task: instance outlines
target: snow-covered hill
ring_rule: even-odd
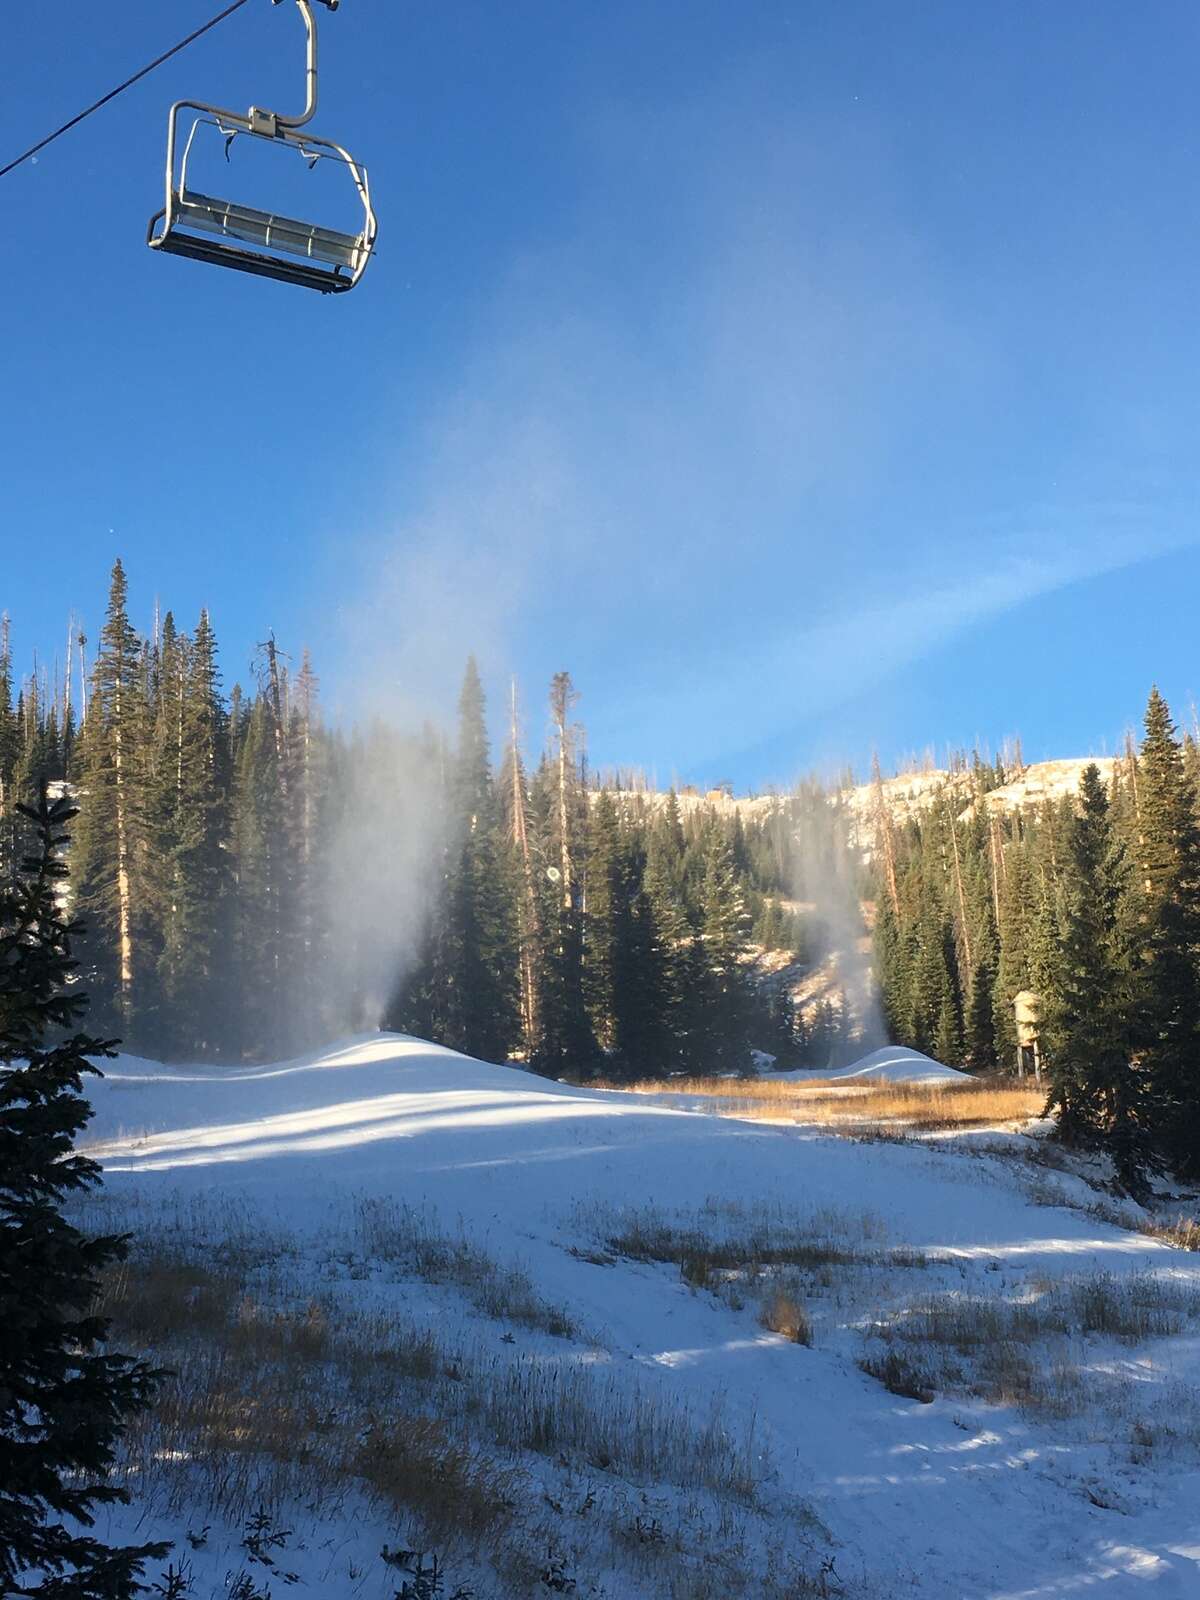
[[[855,822],[859,843],[869,848],[874,835],[874,819],[880,799],[895,823],[901,824],[938,806],[948,807],[955,816],[969,815],[975,803],[973,774],[968,770],[953,771],[932,768],[918,772],[903,773],[883,780],[879,786],[864,784],[845,791],[842,798]],[[1046,760],[1024,766],[1013,780],[988,792],[981,801],[987,811],[1002,815],[1032,810],[1047,802],[1077,795],[1084,769],[1094,762],[1107,785],[1117,764],[1113,757],[1086,757]]]
[[[486,1547],[459,1554],[459,1583],[477,1596],[571,1592],[628,1600],[656,1596],[817,1593],[949,1599],[1084,1595],[1200,1595],[1200,1324],[1134,1347],[1065,1332],[1046,1360],[1071,1360],[1118,1409],[1090,1407],[1061,1418],[959,1392],[924,1402],[892,1393],[859,1367],[870,1325],[941,1292],[1029,1303],[1065,1279],[1103,1272],[1111,1288],[1160,1281],[1183,1293],[1200,1292],[1200,1259],[1081,1213],[1033,1199],[1012,1162],[900,1143],[867,1143],[668,1108],[618,1093],[571,1088],[396,1035],[364,1037],[305,1059],[240,1071],[167,1067],[122,1056],[95,1088],[89,1144],[106,1171],[101,1215],[219,1256],[219,1219],[236,1217],[243,1235],[285,1239],[290,1272],[333,1300],[400,1307],[440,1339],[484,1353],[490,1373],[575,1373],[684,1422],[719,1416],[723,1441],[738,1441],[757,1486],[738,1523],[708,1492],[649,1480],[630,1464],[525,1455],[539,1539],[554,1547],[541,1577],[517,1579],[491,1571]],[[726,1240],[740,1233],[830,1240],[830,1265],[805,1280],[811,1348],[761,1326],[753,1300],[655,1257],[653,1239],[671,1228]],[[408,1208],[531,1282],[542,1302],[569,1312],[570,1335],[554,1337],[531,1320],[509,1326],[493,1305],[363,1255],[363,1208]],[[349,1516],[327,1499],[278,1507],[295,1596],[393,1596],[400,1585],[373,1556],[413,1534],[374,1507]],[[198,1596],[214,1592],[244,1557],[244,1535],[207,1508],[156,1506],[141,1526],[175,1535],[212,1525],[188,1556]],[[766,1573],[787,1574],[791,1564],[819,1589],[766,1588]],[[1136,1429],[1165,1410],[1178,1419],[1179,1439]],[[704,1572],[724,1574],[722,1587],[700,1587]],[[899,1072],[883,1059],[862,1069]]]

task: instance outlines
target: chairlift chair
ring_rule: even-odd
[[[291,118],[252,106],[245,116],[196,101],[176,101],[169,113],[166,166],[166,204],[150,221],[146,240],[153,249],[331,293],[347,292],[359,282],[373,251],[377,229],[365,168],[340,145],[299,131],[310,121],[317,107],[317,35],[311,0],[296,0],[307,32],[306,103],[303,114]],[[352,180],[364,212],[361,232],[351,234],[202,194],[188,185],[188,167],[198,129],[214,126],[225,139],[227,155],[234,139],[242,135],[295,149],[311,168],[322,158],[342,162]],[[181,113],[196,112],[183,146],[176,178],[176,156]],[[319,0],[332,12],[340,0]]]

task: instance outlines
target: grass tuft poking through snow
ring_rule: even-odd
[[[710,1292],[733,1311],[754,1303],[760,1326],[798,1345],[811,1346],[815,1335],[805,1300],[829,1289],[850,1271],[870,1276],[889,1269],[921,1269],[930,1263],[924,1252],[888,1247],[883,1223],[872,1214],[843,1212],[830,1208],[804,1213],[776,1205],[751,1205],[711,1198],[701,1210],[673,1214],[651,1207],[616,1210],[594,1206],[580,1211],[577,1217],[605,1247],[605,1261],[614,1257],[677,1266],[681,1280],[693,1290]]]
[[[497,1320],[509,1321],[564,1339],[577,1338],[579,1330],[565,1310],[549,1303],[539,1295],[525,1269],[500,1263],[461,1232],[453,1236],[440,1228],[434,1214],[383,1198],[364,1197],[358,1203],[356,1213],[356,1242],[367,1262],[386,1264],[403,1275],[417,1277],[429,1283],[450,1285],[461,1291],[474,1308]]]
[[[1024,1298],[1008,1299],[949,1293],[926,1298],[866,1328],[868,1346],[859,1364],[892,1392],[928,1401],[938,1392],[964,1392],[1055,1420],[1074,1416],[1101,1400],[1110,1406],[1123,1397],[1125,1386],[1100,1356],[1104,1340],[1128,1346],[1178,1335],[1200,1319],[1200,1290],[1146,1273],[1119,1278],[1100,1273],[1033,1285]]]
[[[711,1287],[727,1274],[756,1278],[779,1268],[816,1270],[830,1267],[925,1266],[927,1257],[920,1251],[887,1247],[884,1223],[871,1213],[848,1213],[828,1207],[806,1213],[764,1204],[743,1205],[735,1201],[711,1199],[698,1211],[667,1213],[652,1206],[621,1209],[593,1209],[580,1215],[611,1253],[634,1260],[677,1264],[685,1281],[696,1287]]]
[[[498,1354],[462,1337],[457,1347],[396,1311],[365,1308],[332,1291],[313,1295],[303,1248],[271,1236],[268,1248],[218,1262],[185,1250],[180,1233],[140,1234],[131,1259],[107,1276],[100,1305],[119,1346],[144,1351],[167,1372],[155,1409],[132,1420],[119,1472],[144,1503],[169,1516],[208,1517],[233,1527],[265,1507],[320,1504],[326,1517],[351,1516],[361,1499],[396,1515],[423,1548],[482,1557],[507,1579],[502,1593],[537,1592],[552,1521],[545,1483],[589,1473],[611,1484],[595,1517],[614,1544],[621,1542],[631,1486],[673,1485],[712,1509],[688,1514],[711,1542],[705,1561],[723,1561],[720,1529],[732,1538],[733,1507],[752,1509],[770,1464],[752,1429],[729,1426],[718,1402],[694,1411],[596,1361]],[[384,1207],[356,1220],[393,1244],[392,1266],[403,1262],[432,1281],[460,1287],[491,1316],[515,1308],[540,1331],[559,1333],[558,1326],[501,1276],[500,1301],[489,1283],[485,1253],[444,1246],[432,1219]],[[671,1594],[742,1594],[736,1583],[721,1590],[683,1582],[693,1563],[688,1559]]]
[[[812,1346],[812,1324],[806,1309],[793,1295],[782,1289],[777,1289],[767,1294],[760,1311],[760,1322],[762,1326],[794,1343],[806,1346]]]

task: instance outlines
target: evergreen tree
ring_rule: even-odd
[[[996,1046],[994,1009],[995,967],[986,957],[977,963],[972,974],[964,1023],[964,1063],[973,1072],[986,1072],[994,1070],[998,1064]]]
[[[1182,1173],[1200,1174],[1200,827],[1197,823],[1195,799],[1184,772],[1182,753],[1166,703],[1154,688],[1148,704],[1141,756],[1139,869],[1146,902],[1146,937],[1141,989],[1142,1046],[1139,1057],[1147,1078],[1151,1118],[1164,1154]]]
[[[884,897],[878,905],[873,934],[874,966],[875,980],[879,991],[885,1029],[890,1039],[901,1039],[907,1031],[909,1007],[907,1003],[912,987],[908,945],[901,932],[900,921],[889,898]]]
[[[126,576],[119,559],[112,571],[107,615],[94,668],[88,717],[82,730],[80,785],[85,797],[77,832],[73,867],[79,910],[89,923],[88,966],[100,1016],[115,1020],[127,1033],[138,1002],[137,980],[144,964],[138,920],[142,910],[135,897],[137,872],[145,856],[141,829],[143,813],[142,760],[146,745],[145,663],[140,641],[128,618]]]
[[[1137,1187],[1147,1151],[1140,1078],[1133,1064],[1136,1011],[1134,929],[1131,901],[1131,878],[1123,844],[1114,836],[1107,799],[1097,766],[1089,765],[1081,778],[1080,809],[1068,833],[1060,968],[1057,982],[1046,991],[1042,1006],[1041,1037],[1049,1074],[1049,1110],[1057,1113],[1059,1135],[1068,1142],[1104,1139],[1112,1151],[1122,1180]]]
[[[97,1072],[88,1056],[112,1056],[111,1045],[75,1031],[87,1002],[74,988],[69,938],[78,928],[65,923],[60,904],[64,827],[76,813],[66,801],[42,802],[25,814],[37,833],[38,853],[26,863],[26,879],[0,896],[0,1591],[7,1596],[44,1596],[48,1600],[122,1600],[144,1589],[137,1581],[147,1559],[164,1555],[169,1547],[158,1543],[110,1548],[65,1520],[90,1528],[95,1507],[129,1500],[110,1477],[124,1418],[150,1404],[156,1377],[144,1364],[104,1349],[108,1325],[93,1312],[101,1273],[126,1254],[124,1238],[85,1237],[61,1214],[64,1199],[100,1181],[96,1164],[74,1153],[73,1142],[92,1114],[81,1094],[83,1075]]]
[[[277,754],[268,707],[260,695],[243,717],[237,740],[231,830],[231,850],[236,896],[233,937],[239,986],[238,1034],[243,1041],[256,1040],[260,1051],[286,1038],[285,979],[282,946],[283,813]]]
[[[956,993],[951,968],[953,957],[953,926],[935,892],[926,890],[917,935],[916,957],[912,967],[911,1036],[908,1041],[914,1048],[944,1060],[937,1052],[944,1045],[957,1060],[961,1053]]]
[[[751,1002],[746,962],[749,952],[749,923],[742,886],[736,873],[732,842],[716,822],[709,825],[704,861],[702,952],[704,957],[703,1032],[700,1048],[710,1070],[746,1071],[749,1067]]]
[[[496,811],[484,714],[484,697],[474,658],[469,659],[459,702],[459,741],[452,786],[447,901],[441,963],[448,992],[443,1009],[446,1019],[441,1041],[482,1059],[504,1061],[517,1038],[517,1004],[514,937],[509,899],[496,856]]]
[[[643,910],[655,985],[655,1014],[663,1037],[657,1051],[659,1069],[664,1072],[681,1071],[689,1064],[696,1048],[703,974],[703,953],[687,915],[679,886],[682,844],[676,849],[673,827],[660,828],[656,822],[650,830],[643,884]]]
[[[598,1064],[597,1046],[586,1008],[583,986],[583,848],[587,824],[587,801],[578,756],[579,728],[569,720],[578,697],[566,672],[554,676],[549,696],[553,742],[540,766],[532,789],[538,853],[545,866],[538,881],[541,976],[536,1036],[530,1060],[550,1076],[567,1072],[587,1076]]]

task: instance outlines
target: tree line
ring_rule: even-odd
[[[876,772],[869,892],[875,903],[875,965],[890,1036],[945,1061],[982,1072],[1016,1063],[1018,1042],[1013,1001],[1028,993],[1060,1137],[1107,1147],[1126,1186],[1137,1189],[1156,1163],[1193,1176],[1200,1172],[1200,754],[1195,737],[1179,734],[1157,688],[1150,695],[1140,747],[1129,741],[1106,786],[1095,763],[1084,769],[1079,792],[1022,812],[991,808],[987,796],[1009,778],[1001,765],[975,760],[968,785],[947,781],[924,811],[899,826],[890,816]]]
[[[328,728],[321,719],[318,679],[306,652],[297,671],[271,638],[261,648],[252,685],[223,692],[215,632],[206,610],[187,631],[169,610],[147,637],[130,621],[126,574],[117,562],[94,656],[74,693],[37,675],[16,684],[7,638],[0,649],[0,875],[9,882],[31,840],[19,807],[47,784],[64,784],[80,809],[71,848],[71,909],[86,929],[79,948],[97,1026],[148,1056],[232,1060],[296,1052],[340,1031],[386,1023],[492,1060],[518,1054],[542,1072],[626,1077],[680,1070],[747,1070],[762,1049],[789,1063],[823,1064],[847,1046],[850,1016],[837,996],[801,1016],[784,983],[764,983],[756,962],[763,951],[778,952],[777,962],[819,960],[829,940],[795,865],[792,836],[800,820],[835,837],[821,790],[811,785],[747,822],[738,808],[679,796],[599,789],[590,773],[570,675],[558,673],[549,688],[547,744],[531,768],[522,747],[515,695],[498,771],[491,760],[482,687],[473,661],[466,666],[456,732]],[[332,993],[327,974],[369,964],[380,928],[398,915],[351,847],[368,810],[381,811],[374,849],[385,856],[415,829],[421,859],[404,893],[421,907],[383,995]],[[394,800],[400,786],[411,799],[407,813]],[[367,785],[364,770],[388,776]]]

